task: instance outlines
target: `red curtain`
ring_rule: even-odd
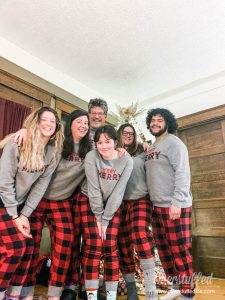
[[[21,128],[24,120],[31,112],[31,108],[2,98],[0,98],[0,140],[4,138],[7,134],[15,132]]]

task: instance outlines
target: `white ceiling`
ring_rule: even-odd
[[[62,81],[67,79],[92,91],[94,96],[98,95],[110,102],[126,105],[133,101],[151,101],[152,98],[217,74],[225,70],[225,0],[51,0],[0,0],[0,34],[4,40],[11,43],[53,69],[61,75]],[[48,80],[53,82],[53,75],[46,76]],[[25,67],[26,63],[21,61],[20,65]],[[73,91],[76,95],[76,85]]]

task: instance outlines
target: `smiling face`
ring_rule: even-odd
[[[122,141],[124,145],[125,146],[129,146],[133,143],[134,139],[134,130],[129,126],[128,126],[124,128],[122,132]]]
[[[105,125],[106,115],[101,107],[97,106],[95,106],[91,108],[89,116],[90,118],[90,128],[94,130],[95,130],[101,126]]]
[[[89,128],[88,123],[88,119],[86,115],[82,116],[81,116],[73,120],[72,124],[71,125],[71,130],[74,142],[76,143],[80,143],[81,139],[87,134]]]
[[[105,133],[102,133],[99,138],[100,139],[96,142],[96,146],[98,151],[105,160],[110,160],[114,158],[115,152],[116,142],[112,139]]]
[[[154,116],[153,116],[150,122],[150,131],[153,136],[158,137],[162,136],[163,135],[168,133],[167,126],[167,125],[164,118],[160,115],[159,114]]]
[[[41,115],[38,123],[40,131],[43,137],[47,140],[49,140],[54,133],[55,133],[56,129],[56,120],[55,116],[52,112],[48,111],[44,111]]]

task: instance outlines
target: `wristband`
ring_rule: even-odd
[[[19,216],[16,217],[11,219],[14,220],[15,220],[19,218]]]

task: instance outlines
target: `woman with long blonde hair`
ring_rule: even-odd
[[[18,299],[28,271],[33,251],[33,241],[30,232],[30,226],[28,218],[37,206],[49,184],[52,174],[58,163],[61,154],[63,139],[63,130],[56,111],[48,107],[42,107],[29,115],[25,121],[23,126],[27,128],[27,136],[21,147],[12,141],[10,135],[0,142],[0,147],[4,149],[0,162],[0,300],[5,299]]]
[[[68,116],[65,127],[65,137],[61,159],[55,171],[44,195],[37,208],[30,217],[30,227],[34,242],[34,251],[32,257],[31,263],[25,283],[20,295],[20,299],[27,300],[33,300],[34,296],[34,289],[36,281],[36,276],[41,238],[41,233],[45,222],[50,230],[51,244],[51,261],[50,276],[48,284],[48,300],[59,300],[63,289],[69,267],[71,266],[71,272],[73,278],[79,279],[80,259],[80,248],[81,230],[79,214],[79,207],[77,201],[77,196],[80,186],[85,178],[84,161],[86,154],[91,150],[92,145],[89,139],[89,122],[88,113],[79,109],[74,111]]]

